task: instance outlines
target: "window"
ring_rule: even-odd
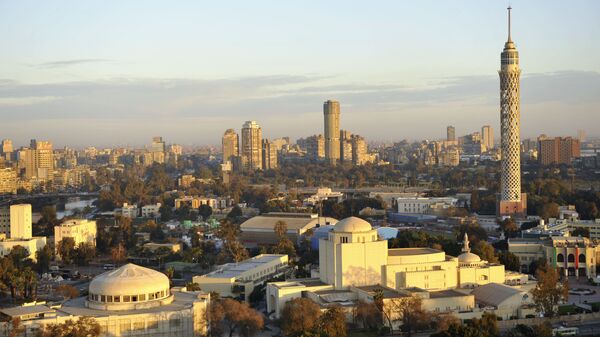
[[[121,333],[130,331],[131,329],[131,324],[130,320],[120,320],[120,331]]]
[[[120,296],[115,296],[113,297],[114,301],[115,302],[120,302]]]
[[[100,302],[105,302],[106,300],[106,296],[105,295],[101,295],[100,298]]]
[[[113,301],[113,296],[107,296],[107,302],[112,303]]]
[[[124,297],[123,295],[123,302],[130,302],[130,297],[129,295],[125,295]]]
[[[138,295],[139,302],[140,301],[144,301],[146,300],[146,296],[145,294],[142,294]]]
[[[148,296],[149,296],[149,300],[154,300],[155,298],[155,294],[154,293],[150,293]]]

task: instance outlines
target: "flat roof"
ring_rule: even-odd
[[[437,298],[446,298],[464,296],[470,296],[461,292],[450,289],[449,290],[433,291],[429,292],[430,298],[434,299]]]
[[[394,289],[386,287],[379,285],[370,285],[368,286],[362,286],[356,287],[356,288],[366,292],[371,295],[374,295],[376,291],[382,291],[383,293],[383,297],[386,298],[391,298],[406,297],[410,296],[410,295],[403,293],[400,292]]]
[[[262,254],[252,258],[242,261],[238,263],[231,263],[219,266],[217,270],[204,275],[199,275],[200,277],[215,278],[235,278],[239,276],[243,273],[252,269],[257,268],[264,264],[277,260],[287,255],[284,254]]]
[[[241,224],[240,227],[243,232],[245,230],[256,229],[273,231],[277,222],[282,221],[286,223],[288,230],[296,231],[301,229],[313,222],[316,226],[317,222],[322,225],[328,224],[334,224],[338,222],[338,220],[330,217],[315,217],[308,213],[306,216],[302,216],[295,213],[269,213],[250,218]]]
[[[431,248],[424,248],[420,247],[418,248],[397,248],[389,249],[388,251],[388,255],[391,256],[405,256],[418,255],[427,254],[442,253],[442,251]]]
[[[45,305],[32,305],[28,306],[21,306],[8,308],[0,309],[0,313],[12,317],[35,314],[54,312],[55,310]]]

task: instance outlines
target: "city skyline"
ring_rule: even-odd
[[[150,136],[159,134],[170,142],[188,145],[218,145],[223,131],[249,120],[259,121],[268,139],[289,136],[294,139],[322,132],[321,103],[329,98],[339,100],[344,117],[339,128],[353,130],[372,142],[444,138],[446,125],[455,125],[457,136],[473,132],[487,124],[499,131],[497,104],[497,42],[505,37],[505,18],[501,14],[506,2],[491,3],[465,2],[462,7],[446,4],[428,3],[423,6],[385,3],[376,8],[353,4],[329,16],[331,22],[322,24],[323,11],[335,5],[309,4],[300,9],[290,5],[271,5],[268,12],[274,15],[263,25],[256,22],[262,7],[251,8],[245,19],[218,6],[199,6],[188,12],[150,2],[132,22],[121,20],[138,8],[130,3],[113,12],[96,2],[89,6],[71,6],[69,14],[61,13],[62,3],[44,16],[30,12],[32,2],[0,3],[0,28],[11,33],[0,39],[9,52],[0,56],[0,137],[13,139],[15,146],[26,145],[31,138],[52,140],[55,146],[136,146],[147,144]],[[542,133],[554,136],[574,135],[581,128],[591,137],[600,135],[599,127],[588,122],[599,111],[600,67],[595,61],[600,58],[600,50],[588,42],[600,31],[600,25],[593,18],[599,4],[582,0],[566,7],[556,2],[514,2],[518,47],[522,55],[522,138],[536,137]],[[289,7],[319,22],[304,31],[296,26],[298,19],[282,16]],[[161,32],[153,23],[161,14],[165,19],[182,18],[181,23],[171,19]],[[95,10],[101,14],[85,22],[75,15]],[[59,25],[46,25],[54,16],[65,14],[65,20]],[[199,30],[218,27],[216,36],[198,35]],[[240,22],[229,26],[214,23],[219,19]],[[242,33],[240,25],[252,22],[251,31]],[[158,42],[164,44],[161,54],[150,48]],[[127,32],[122,39],[109,40],[120,32]],[[193,15],[203,18],[215,15],[200,24]],[[208,43],[195,47],[194,38]],[[166,35],[174,33],[175,41],[167,41]],[[224,42],[236,42],[232,48]]]

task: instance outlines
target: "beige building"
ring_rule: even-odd
[[[321,135],[314,135],[306,139],[306,144],[307,156],[312,159],[321,159],[325,157],[325,138]]]
[[[323,103],[324,121],[325,153],[325,158],[331,163],[335,163],[340,160],[340,105],[339,101],[329,100]]]
[[[368,150],[366,142],[364,138],[358,135],[352,135],[352,163],[355,165],[363,165],[369,161]]]
[[[0,195],[5,194],[16,194],[17,190],[17,171],[12,168],[0,168]]]
[[[270,212],[253,217],[241,224],[241,240],[244,245],[251,248],[264,245],[274,245],[278,243],[279,239],[274,231],[276,223],[282,220],[287,226],[287,235],[290,240],[295,243],[299,243],[304,234],[309,230],[320,226],[329,225],[337,222],[336,219],[328,217],[319,217],[318,214],[302,213],[294,213]]]
[[[247,121],[243,126],[242,130],[241,151],[241,159],[243,168],[250,170],[262,170],[262,130],[256,121]]]
[[[29,179],[33,178],[44,179],[49,179],[54,168],[53,146],[51,142],[47,141],[38,141],[34,139],[30,144],[30,148],[25,148],[24,151],[25,156],[24,160],[25,168],[25,176]]]
[[[161,164],[165,163],[165,156],[166,158],[165,151],[166,147],[163,138],[159,136],[155,136],[157,137],[153,137],[150,151],[153,163],[157,163]]]
[[[261,254],[252,258],[236,263],[230,263],[216,267],[216,270],[207,274],[193,277],[193,282],[198,284],[203,292],[209,293],[214,292],[218,293],[222,297],[230,297],[239,298],[248,301],[250,295],[256,286],[264,284],[268,280],[281,275],[289,269],[288,264],[288,256],[276,254]]]
[[[29,258],[36,262],[35,253],[46,245],[46,237],[32,237],[32,216],[31,205],[27,204],[19,204],[17,205],[11,205],[8,213],[9,221],[8,227],[6,223],[7,214],[6,209],[0,211],[0,225],[2,229],[3,238],[0,241],[0,256],[7,256],[14,247],[20,246],[26,249],[29,253]]]
[[[75,219],[71,220],[67,220],[59,225],[54,227],[55,253],[58,259],[59,258],[58,251],[58,245],[63,239],[68,237],[73,238],[76,247],[83,243],[92,244],[90,245],[96,246],[97,227],[96,221],[84,219]]]
[[[1,309],[0,314],[8,321],[19,317],[25,329],[25,336],[33,336],[45,325],[63,323],[67,320],[76,320],[81,317],[91,317],[100,325],[102,337],[140,336],[169,336],[192,337],[206,336],[208,332],[208,309],[210,302],[210,294],[188,291],[184,288],[170,288],[169,279],[162,273],[132,264],[127,264],[117,269],[103,273],[92,280],[89,286],[89,296],[69,300],[61,304],[52,306],[41,304]],[[6,332],[7,323],[0,323],[0,334]]]
[[[19,204],[15,205],[10,205],[10,238],[15,239],[28,239],[32,238],[32,208],[30,204]]]
[[[351,163],[353,159],[352,133],[346,130],[341,130],[340,133],[340,161],[342,162]]]
[[[2,158],[7,161],[12,161],[13,159],[13,150],[14,152],[12,140],[8,139],[3,139],[1,143],[0,154],[0,158]]]
[[[456,141],[456,136],[455,127],[453,126],[447,126],[447,135],[446,140],[449,141]]]
[[[522,272],[528,272],[531,263],[540,259],[546,260],[549,265],[558,268],[561,275],[578,277],[595,278],[598,273],[600,254],[600,245],[596,242],[587,238],[578,237],[553,236],[545,238],[516,238],[508,240],[508,247],[510,252],[514,254],[520,259]]]
[[[224,134],[222,138],[223,163],[229,162],[228,161],[233,163],[235,157],[239,156],[239,138],[237,133],[232,129],[227,129]]]
[[[494,148],[494,138],[493,129],[490,125],[486,125],[482,127],[481,136],[481,142],[484,146],[486,150],[484,151],[488,151]]]
[[[366,297],[376,286],[385,291],[393,298],[409,296],[418,296],[423,299],[426,309],[442,313],[451,313],[463,319],[481,316],[482,311],[477,295],[472,293],[473,289],[490,284],[498,284],[500,288],[510,288],[506,284],[522,284],[527,282],[527,276],[520,274],[505,274],[504,266],[482,260],[476,255],[470,252],[468,238],[465,237],[463,253],[457,257],[448,256],[442,251],[429,248],[413,248],[387,249],[387,240],[382,240],[368,222],[358,218],[352,217],[337,222],[327,238],[319,239],[319,270],[315,278],[271,283],[267,287],[267,311],[278,317],[286,302],[297,297],[308,297],[324,307],[338,303],[352,307],[358,299]],[[522,300],[514,309],[526,304]]]
[[[267,139],[263,139],[261,144],[262,148],[262,166],[264,170],[275,169],[278,167],[278,153],[276,145]]]

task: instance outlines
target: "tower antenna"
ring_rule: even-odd
[[[511,13],[512,7],[509,5],[507,9],[508,11],[508,41],[511,41]]]

